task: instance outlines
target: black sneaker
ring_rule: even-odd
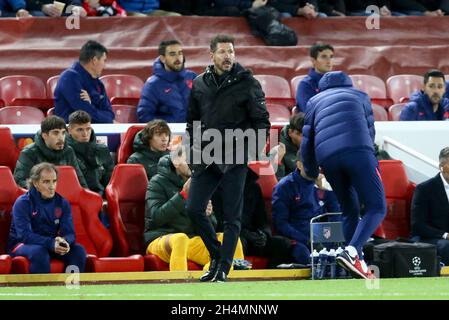
[[[209,268],[210,269],[199,278],[200,282],[207,282],[213,280],[213,279],[216,275],[218,268],[218,261],[212,258]]]
[[[227,280],[227,276],[225,272],[219,269],[216,274],[214,278],[213,278],[211,282],[226,282]]]

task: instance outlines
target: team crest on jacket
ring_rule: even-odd
[[[296,195],[295,197],[295,201],[299,202],[301,198],[301,196],[300,195]]]
[[[55,217],[59,219],[62,215],[62,209],[60,207],[56,207],[55,210],[54,215],[55,213]]]
[[[193,84],[193,80],[186,80],[186,84],[189,89],[192,89]]]

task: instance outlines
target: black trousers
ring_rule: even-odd
[[[204,170],[198,173],[194,173],[192,177],[187,204],[187,211],[197,231],[209,252],[211,259],[216,259],[221,263],[222,269],[227,275],[232,264],[234,254],[241,228],[241,219],[243,203],[243,194],[246,175],[248,169],[246,165],[236,165],[224,173],[216,166],[212,164]],[[222,193],[223,199],[223,230],[224,236],[222,245],[217,239],[216,232],[205,212],[208,202],[215,191]]]

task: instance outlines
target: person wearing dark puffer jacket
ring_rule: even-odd
[[[186,121],[187,106],[193,79],[197,76],[195,72],[185,69],[184,64],[185,60],[180,41],[175,40],[168,40],[160,43],[159,48],[159,57],[154,61],[153,68],[153,75],[147,79],[141,94],[137,109],[137,113],[139,122],[147,122],[156,119],[162,119],[170,123],[182,123]]]
[[[410,98],[410,101],[401,112],[400,117],[400,121],[423,121],[449,120],[449,99],[444,97],[446,84],[444,74],[438,70],[429,70],[424,76],[424,88],[412,94]]]
[[[87,112],[79,110],[72,113],[69,117],[69,122],[67,142],[74,150],[81,170],[86,180],[88,186],[90,190],[98,193],[104,197],[104,190],[110,180],[114,167],[114,163],[107,145],[96,142],[96,136],[91,126],[91,118]]]
[[[127,163],[136,164],[143,164],[149,180],[157,173],[157,168],[159,160],[161,157],[169,153],[168,148],[171,136],[171,132],[167,123],[162,120],[153,120],[148,123],[144,129],[137,133],[134,139],[133,147],[134,153],[128,158]]]
[[[342,71],[327,72],[319,82],[320,93],[310,99],[308,103],[301,145],[301,152],[303,163],[302,177],[313,180],[318,177],[320,167],[332,187],[342,208],[343,231],[348,245],[344,251],[337,256],[337,262],[349,271],[355,276],[367,279],[372,277],[363,259],[362,248],[384,218],[386,211],[385,193],[380,176],[377,160],[374,153],[374,141],[375,133],[373,113],[369,96],[363,92],[353,88],[351,79]],[[365,206],[365,215],[359,220],[360,209],[359,200]]]
[[[63,119],[57,116],[51,116],[44,119],[41,124],[41,130],[36,133],[34,140],[35,142],[25,147],[21,152],[14,171],[14,178],[17,184],[23,188],[27,188],[27,180],[30,175],[30,171],[33,166],[42,162],[48,162],[57,165],[71,166],[75,168],[79,182],[84,188],[88,188],[84,175],[80,169],[79,164],[74,151],[65,141],[66,133],[66,125]]]

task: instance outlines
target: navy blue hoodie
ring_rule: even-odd
[[[299,111],[305,112],[307,104],[310,98],[320,92],[318,84],[324,74],[316,72],[314,68],[311,68],[308,74],[299,84],[297,88],[296,97],[296,105]]]
[[[55,242],[55,237],[59,236],[65,239],[71,246],[75,241],[75,233],[72,219],[71,208],[69,202],[57,193],[50,199],[43,199],[38,191],[32,186],[29,191],[18,198],[15,203],[12,210],[12,220],[8,244],[8,252],[13,251],[19,244],[36,245],[40,245],[48,249],[49,251],[54,252]]]
[[[115,117],[110,101],[108,97],[103,83],[97,78],[93,78],[79,62],[75,62],[72,67],[63,71],[59,79],[54,92],[55,100],[55,115],[62,117],[67,122],[70,114],[75,111],[80,110],[86,111],[92,117],[92,123],[112,123]],[[81,90],[87,90],[92,103],[82,100],[80,97]]]
[[[140,100],[137,109],[138,118],[139,122],[144,123],[156,119],[162,119],[169,123],[182,123],[186,122],[186,117],[189,97],[192,86],[192,82],[196,75],[195,73],[184,68],[178,72],[166,70],[163,64],[158,57],[154,62],[153,67],[153,74],[146,82],[142,91]]]
[[[420,90],[414,93],[410,97],[410,102],[405,105],[404,109],[401,111],[400,118],[401,121],[422,121],[429,120],[427,121],[445,120],[449,120],[449,100],[445,97],[440,101],[439,106],[436,113],[433,112],[433,106],[427,94]]]

